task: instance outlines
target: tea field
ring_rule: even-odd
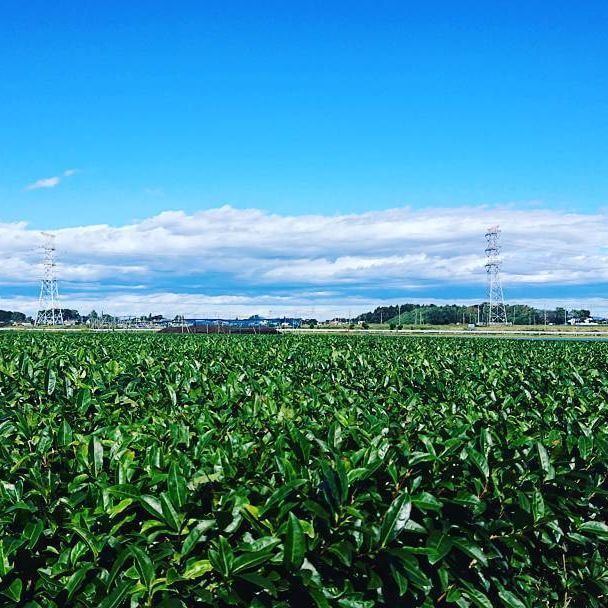
[[[0,606],[110,608],[145,606],[183,607],[214,606],[370,608],[374,606],[512,608],[608,606],[608,344],[479,339],[354,336],[237,336],[3,333],[0,337]]]

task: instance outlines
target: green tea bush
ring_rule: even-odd
[[[36,607],[207,606],[307,606],[357,608],[378,606],[541,607],[599,607],[608,605],[608,436],[608,344],[598,343],[505,341],[482,338],[469,339],[355,336],[236,336],[44,334],[1,334],[0,339],[0,605]]]

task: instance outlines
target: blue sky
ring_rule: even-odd
[[[402,208],[418,211],[468,209],[502,207],[604,216],[608,190],[608,38],[605,34],[608,6],[603,2],[260,2],[49,3],[4,3],[0,16],[0,223],[27,222],[30,231],[107,224],[117,227],[145,221],[171,209],[190,215],[228,205],[237,210],[255,209],[287,218],[309,214],[332,217]],[[202,269],[198,279],[226,292],[269,295],[280,287],[236,280],[233,274]],[[429,287],[422,297],[464,298],[479,288],[476,279],[447,288]],[[161,279],[139,276],[147,292],[191,290],[193,280]],[[551,297],[560,287],[559,278],[534,285],[529,297]],[[356,297],[363,288],[369,301],[383,294],[355,281],[339,298]],[[596,279],[584,288],[599,298],[606,284]],[[6,298],[18,287],[6,277],[0,291]],[[386,298],[413,295],[404,287],[396,286]],[[319,251],[317,258],[335,260],[341,253]],[[106,277],[97,286],[111,288]]]

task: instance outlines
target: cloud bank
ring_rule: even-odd
[[[602,213],[588,214],[532,208],[500,207],[473,207],[415,210],[402,208],[347,215],[278,215],[255,209],[238,209],[228,206],[190,214],[172,210],[125,226],[93,225],[56,230],[60,278],[66,306],[70,300],[85,303],[103,302],[124,309],[162,307],[161,313],[202,314],[210,308],[246,313],[321,308],[325,311],[366,307],[389,301],[481,301],[484,293],[485,231],[489,225],[500,224],[503,232],[503,280],[507,299],[544,299],[576,302],[580,290],[580,305],[594,298],[599,307],[608,282],[608,217]],[[24,223],[0,224],[0,283],[5,299],[11,297],[11,291],[29,289],[33,295],[40,272],[41,234]]]

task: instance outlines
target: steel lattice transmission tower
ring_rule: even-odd
[[[487,258],[485,266],[487,275],[487,290],[488,306],[487,321],[488,325],[499,324],[507,324],[507,316],[500,274],[500,270],[502,263],[500,255],[501,251],[500,244],[500,236],[501,232],[498,226],[494,226],[489,228],[485,236],[487,243],[485,251]]]
[[[38,311],[36,322],[36,326],[55,326],[64,324],[63,316],[59,301],[59,296],[57,279],[56,274],[56,258],[55,235],[48,233],[41,233],[45,239],[43,265],[43,277],[41,281],[41,286]]]

